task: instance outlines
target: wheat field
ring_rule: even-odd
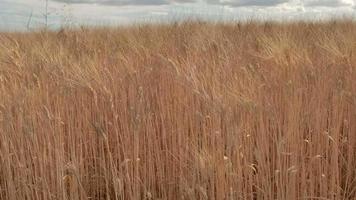
[[[28,33],[0,33],[0,200],[74,200],[149,199],[274,200],[356,200],[356,23],[350,20],[324,22],[292,22],[288,23],[266,22],[223,23],[191,22],[166,24],[136,25],[122,27],[62,29],[58,31],[40,30]]]

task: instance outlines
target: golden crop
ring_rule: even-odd
[[[166,25],[139,25],[130,27],[65,29],[58,32],[40,31],[29,33],[0,33],[0,200],[95,199],[241,199],[302,200],[323,199],[356,200],[356,24],[351,21],[343,21],[310,23],[306,22],[283,23],[269,22],[253,22],[233,24],[189,22]]]

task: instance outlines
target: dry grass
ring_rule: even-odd
[[[0,200],[93,199],[264,199],[295,200],[323,199],[356,200],[356,24],[348,21],[322,23],[304,23],[300,22],[285,24],[252,22],[232,25],[225,24],[189,23],[166,25],[142,25],[136,27],[68,30],[58,32],[14,33],[0,33]]]

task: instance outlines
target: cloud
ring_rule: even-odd
[[[108,5],[116,6],[135,5],[165,5],[175,3],[193,3],[197,1],[195,0],[52,0],[54,1],[63,3],[74,4],[89,4]]]
[[[95,4],[99,5],[120,6],[125,6],[130,5],[134,6],[159,5],[184,4],[182,3],[196,3],[203,2],[209,5],[217,5],[235,7],[253,7],[251,6],[260,7],[270,7],[279,6],[280,4],[284,4],[293,5],[294,3],[298,3],[305,7],[351,7],[355,6],[355,0],[52,0],[52,1],[70,4]]]
[[[267,7],[279,5],[280,4],[289,2],[291,0],[206,0],[206,2],[210,4],[225,5],[235,7],[239,7],[256,6]]]
[[[341,7],[345,6],[345,7],[349,6],[351,7],[354,5],[354,1],[352,0],[302,0],[303,5],[306,7]]]
[[[265,19],[282,20],[280,21],[299,19],[313,20],[326,19],[341,16],[352,16],[356,18],[356,0],[50,0],[49,7],[50,15],[48,20],[50,25],[55,28],[67,23],[67,19],[77,25],[94,25],[101,24],[110,25],[132,23],[159,19],[166,20],[198,16],[203,18],[221,20],[221,19],[236,20]],[[31,27],[40,27],[44,24],[45,0],[0,0],[0,30],[22,29],[26,29],[29,20],[29,16],[32,16]],[[64,5],[66,2],[68,6]]]

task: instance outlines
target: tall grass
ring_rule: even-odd
[[[356,200],[356,24],[348,21],[322,23],[310,23],[298,22],[286,24],[270,22],[263,23],[253,22],[241,24],[215,24],[194,22],[166,25],[145,25],[116,28],[86,28],[56,32],[41,31],[30,33],[0,33],[0,200],[93,199],[277,199],[281,200],[306,199],[329,199]]]

